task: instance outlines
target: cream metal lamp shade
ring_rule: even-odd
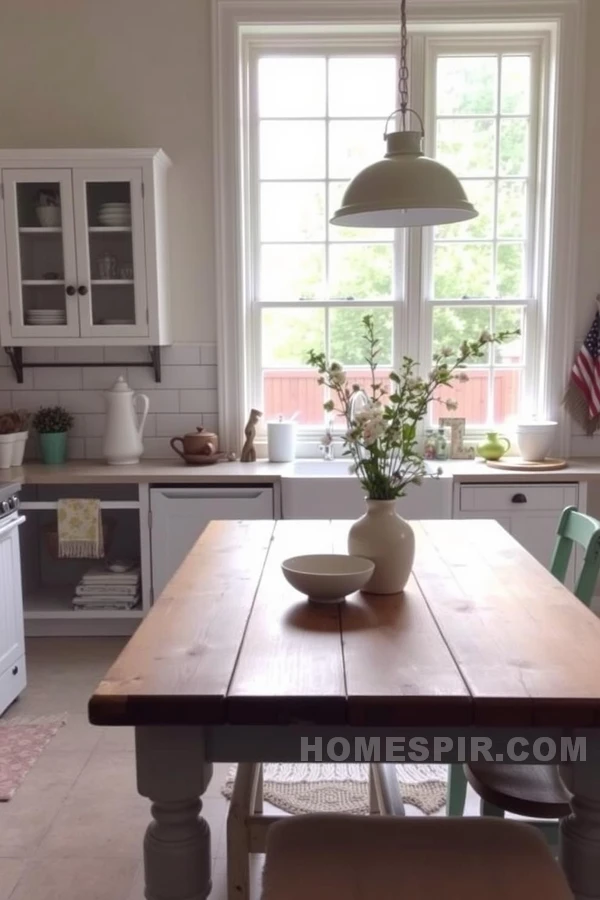
[[[424,155],[422,149],[423,133],[415,131],[403,131],[386,134],[387,151],[383,159],[365,168],[354,177],[345,191],[340,209],[336,211],[331,220],[332,224],[344,226],[390,228],[432,226],[474,219],[479,214],[469,201],[459,180],[446,166]]]

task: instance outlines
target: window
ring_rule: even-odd
[[[471,381],[459,392],[459,408],[475,431],[497,424],[508,430],[513,413],[557,417],[575,336],[569,298],[576,296],[579,154],[583,123],[581,52],[585,42],[585,18],[578,0],[556,0],[551,11],[544,0],[525,0],[509,5],[480,0],[470,21],[460,0],[430,0],[421,8],[417,2],[410,26],[411,102],[425,116],[426,152],[448,161],[460,174],[482,215],[473,222],[436,229],[399,230],[393,233],[340,229],[327,223],[347,180],[366,161],[382,158],[381,126],[396,102],[397,21],[386,21],[382,5],[363,6],[361,23],[325,0],[315,21],[313,4],[298,0],[263,5],[259,0],[214,0],[216,18],[215,96],[220,429],[224,442],[237,447],[240,427],[251,405],[264,409],[265,418],[298,412],[309,454],[323,432],[322,394],[304,360],[307,348],[323,346],[362,377],[358,324],[366,309],[375,314],[386,343],[385,364],[396,365],[406,353],[428,366],[434,350],[482,328],[522,327],[522,337],[470,369]]]

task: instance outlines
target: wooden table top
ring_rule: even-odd
[[[382,726],[548,725],[581,727],[600,725],[600,621],[495,522],[479,520],[414,522],[418,549],[414,570],[405,593],[386,597],[356,594],[339,607],[309,605],[284,579],[279,564],[289,556],[313,552],[345,552],[349,521],[212,522],[90,699],[90,721],[104,725],[181,724],[291,724]]]

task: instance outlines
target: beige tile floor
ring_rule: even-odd
[[[21,698],[4,716],[68,713],[68,720],[42,754],[11,802],[0,804],[0,900],[143,900],[141,853],[143,834],[150,819],[148,801],[136,793],[132,729],[99,729],[88,724],[86,712],[88,698],[124,644],[121,638],[36,638],[27,642],[28,686]],[[226,900],[225,822],[227,803],[220,793],[228,766],[218,764],[204,799],[203,813],[212,828],[213,888],[210,900]],[[253,860],[254,896],[258,898],[261,858]],[[468,797],[467,813],[476,814],[476,797]]]

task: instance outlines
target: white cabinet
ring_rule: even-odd
[[[0,153],[2,196],[0,229],[0,336],[3,346],[68,345],[164,344],[170,342],[167,313],[167,264],[165,207],[166,171],[169,161],[162,151],[128,150],[66,151],[4,151]]]
[[[556,539],[556,533],[560,514],[566,506],[580,506],[580,485],[572,483],[556,483],[464,484],[456,483],[455,488],[455,518],[469,518],[496,519],[527,550],[545,567],[549,566]],[[572,559],[567,583],[572,587],[576,561]]]
[[[272,486],[255,486],[190,488],[167,487],[151,489],[151,544],[153,593],[155,601],[211,520],[246,520],[274,518],[274,492]]]
[[[302,477],[284,478],[282,482],[282,513],[284,519],[356,519],[365,513],[364,491],[356,477],[334,477]],[[406,496],[398,500],[398,513],[408,519],[441,519],[450,518],[452,514],[452,478],[425,478],[421,486],[412,485],[408,488]]]
[[[21,579],[21,567],[19,547],[19,526],[25,517],[17,517],[0,524],[0,715],[25,688],[26,680],[22,592]]]

